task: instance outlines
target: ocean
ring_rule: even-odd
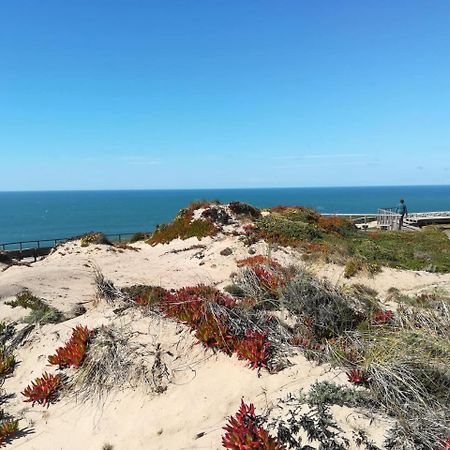
[[[396,207],[400,198],[404,198],[410,212],[450,210],[450,185],[438,186],[298,188],[235,189],[169,190],[77,191],[0,192],[0,243],[4,243],[30,240],[63,238],[82,234],[89,231],[102,231],[107,234],[143,231],[152,231],[157,224],[171,221],[179,210],[195,200],[205,199],[226,202],[237,200],[249,203],[259,207],[269,207],[279,205],[302,205],[312,207],[323,213],[375,213],[379,207]]]

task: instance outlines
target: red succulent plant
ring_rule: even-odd
[[[238,339],[234,340],[234,348],[238,358],[248,360],[251,368],[267,368],[267,364],[270,357],[270,352],[271,344],[267,339],[267,333],[263,333],[255,331],[247,330],[246,334],[244,339]]]
[[[374,311],[372,318],[374,324],[378,325],[382,325],[388,323],[393,317],[393,311],[391,310],[380,310],[382,309]]]
[[[227,424],[224,428],[226,432],[222,439],[223,448],[237,450],[249,450],[253,449],[262,450],[283,450],[283,447],[278,443],[276,439],[272,438],[264,428],[257,423],[258,421],[255,412],[255,408],[253,404],[246,405],[241,399],[241,406],[235,416],[230,418]]]
[[[25,402],[32,402],[32,406],[36,403],[41,404],[45,406],[56,401],[60,390],[62,386],[62,380],[60,375],[48,374],[46,371],[39,379],[39,377],[32,381],[31,385],[27,386],[21,394],[26,397]]]
[[[72,330],[72,335],[68,342],[63,347],[59,347],[56,351],[56,354],[48,357],[49,364],[58,365],[60,368],[71,367],[79,368],[83,361],[86,353],[88,341],[92,333],[93,332],[86,327],[79,325]]]
[[[350,382],[357,385],[366,385],[370,382],[370,378],[367,372],[359,369],[352,369],[352,370],[346,373],[349,382]]]
[[[235,307],[236,302],[232,297],[214,288],[202,285],[183,288],[173,293],[168,292],[160,304],[161,308],[168,317],[172,317],[188,325],[193,331],[198,339],[205,347],[221,351],[229,355],[235,353],[239,359],[246,359],[252,368],[266,368],[270,357],[270,343],[267,339],[267,334],[247,330],[243,338],[233,334],[225,315],[217,311],[213,312],[210,308],[210,304],[214,303],[231,308]]]

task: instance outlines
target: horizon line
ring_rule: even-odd
[[[39,192],[43,193],[54,192],[118,192],[155,191],[195,191],[228,190],[265,190],[298,189],[328,189],[351,188],[395,188],[402,187],[406,188],[417,187],[450,187],[450,184],[400,184],[398,185],[367,185],[317,186],[285,186],[263,187],[214,187],[192,188],[113,188],[91,189],[48,189],[26,190],[0,190],[0,193],[30,193]]]

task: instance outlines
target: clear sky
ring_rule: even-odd
[[[450,1],[394,1],[210,0],[53,0],[1,0],[0,11],[0,190],[181,188],[432,184],[450,184]]]

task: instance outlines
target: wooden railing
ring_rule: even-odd
[[[399,228],[401,215],[396,212],[394,208],[379,208],[377,216],[377,223],[379,227],[383,229],[394,230],[398,230]]]

